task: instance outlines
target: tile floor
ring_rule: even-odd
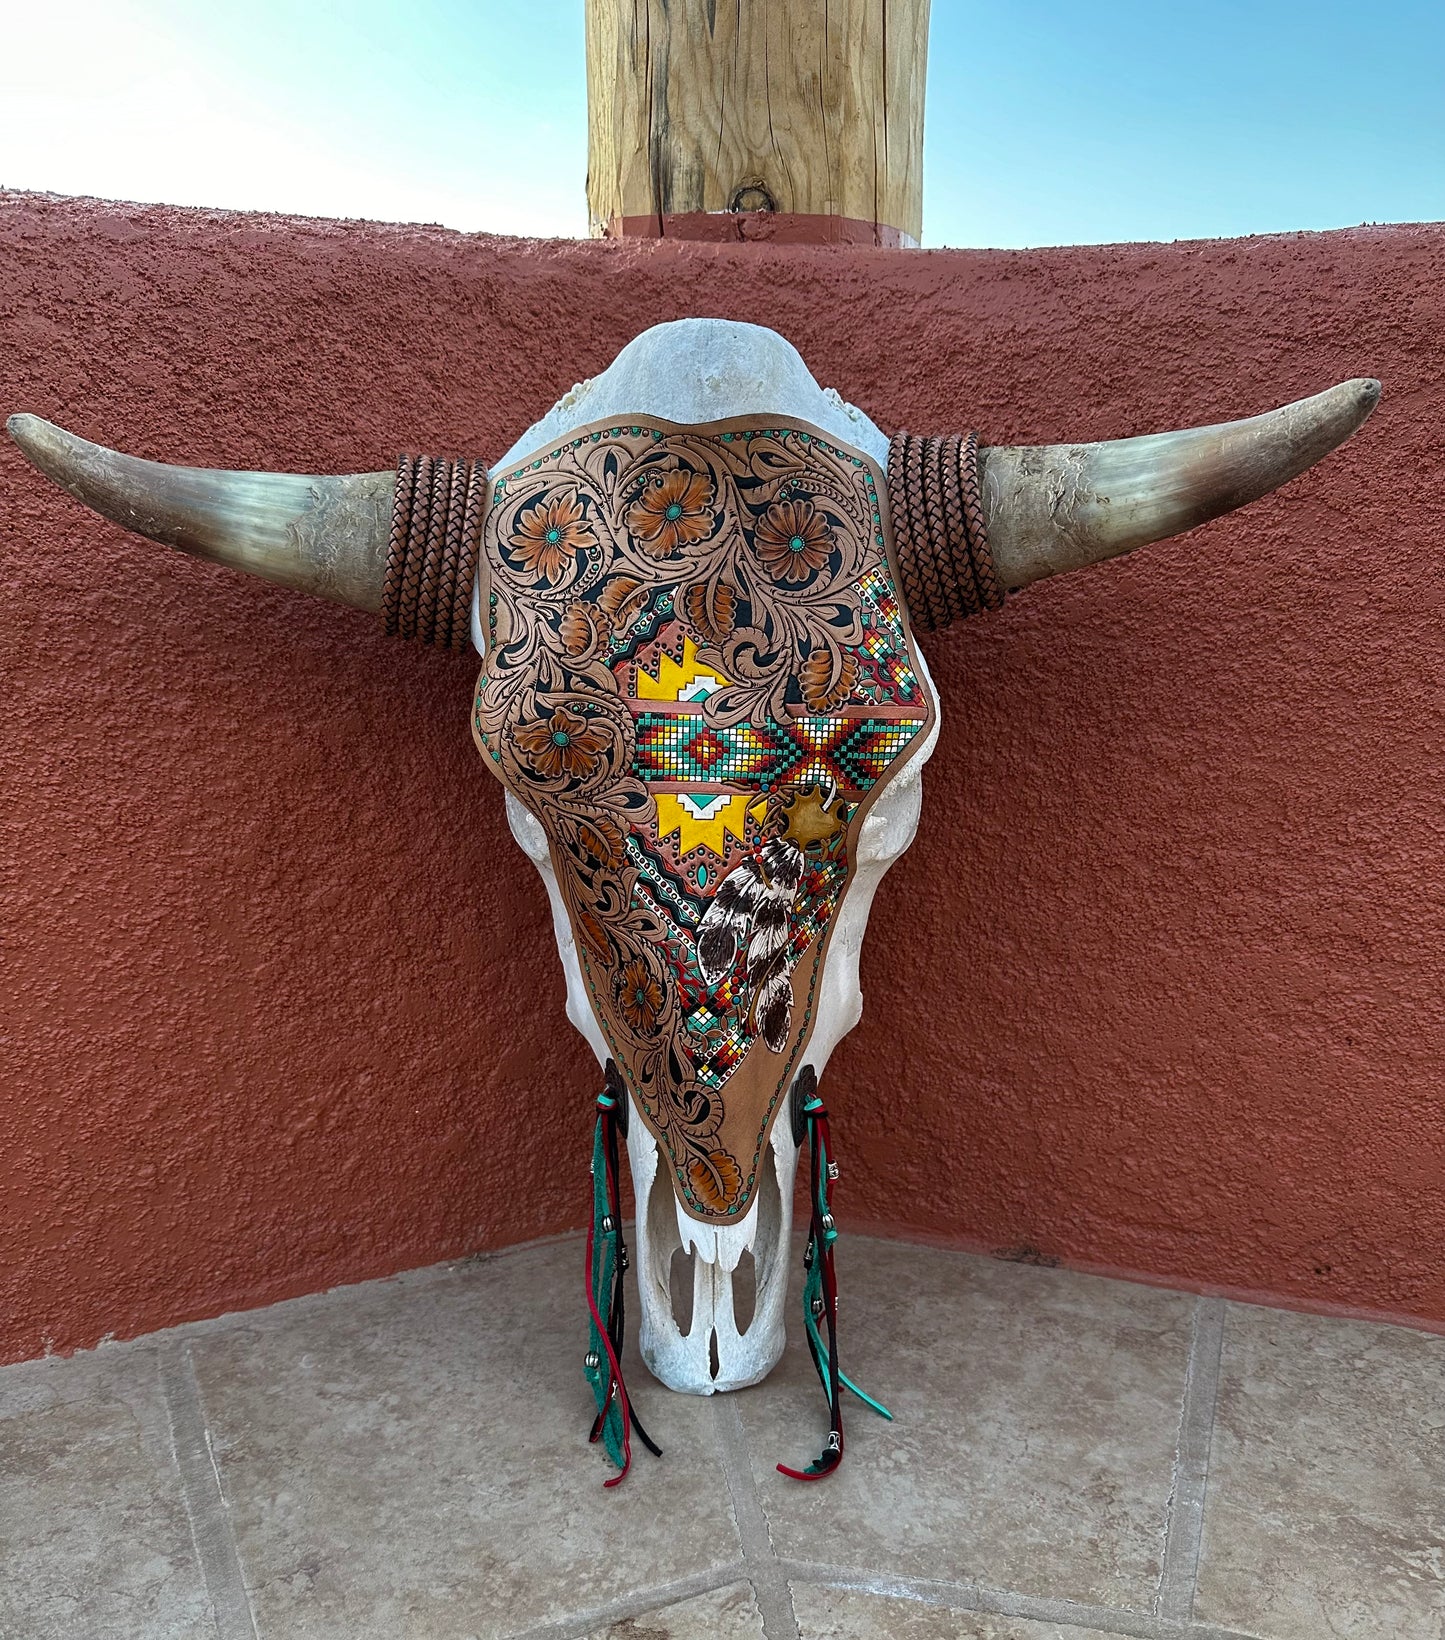
[[[629,1380],[665,1459],[641,1454],[622,1488],[603,1491],[604,1461],[584,1440],[588,1411],[576,1242],[537,1246],[233,1316],[75,1357],[0,1370],[0,1637],[21,1640],[463,1640],[479,1636],[851,1640],[1097,1640],[1119,1634],[1153,1640],[1445,1640],[1445,1339],[1409,1330],[1270,1311],[1058,1271],[845,1236],[840,1246],[847,1367],[894,1408],[894,1424],[851,1409],[847,1463],[823,1485],[798,1486],[773,1467],[813,1456],[824,1434],[823,1400],[798,1339],[765,1386],[709,1401],[667,1394],[634,1361]]]

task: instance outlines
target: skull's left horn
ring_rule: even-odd
[[[984,607],[997,607],[1007,591],[1056,574],[1087,566],[1178,534],[1263,496],[1299,475],[1352,435],[1381,398],[1380,382],[1362,377],[1252,418],[1204,427],[1090,444],[977,448],[974,436],[927,440],[900,432],[889,445],[889,501],[905,594],[914,623],[930,631]]]
[[[258,575],[266,580],[374,613],[381,610],[396,475],[394,471],[328,476],[232,471],[179,467],[135,458],[86,441],[35,415],[17,414],[6,422],[10,435],[38,469],[86,505],[125,528],[160,543]]]
[[[1261,497],[1304,472],[1354,434],[1381,398],[1380,381],[1360,377],[1274,410],[1240,421],[1092,444],[1037,447],[996,447],[979,453],[989,539],[1000,578],[1009,588],[1104,560],[1181,533]]]

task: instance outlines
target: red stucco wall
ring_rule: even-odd
[[[0,196],[0,410],[27,409],[146,456],[283,469],[373,470],[404,446],[498,453],[528,421],[650,323],[693,313],[771,324],[886,428],[980,426],[990,442],[1106,437],[1251,413],[1359,373],[1384,378],[1385,403],[1356,442],[1283,493],[1183,540],[1038,589],[928,645],[946,711],[919,842],[881,891],[864,960],[866,1021],[835,1057],[828,1086],[845,1160],[844,1220],[1194,1284],[1445,1321],[1445,1089],[1442,1085],[1442,368],[1445,364],[1445,227],[1407,227],[1232,242],[997,253],[549,242]],[[542,889],[515,849],[466,731],[472,663],[388,642],[377,624],[129,539],[44,484],[7,444],[0,453],[5,648],[6,1054],[0,1117],[0,1359],[24,1358],[534,1236],[581,1222],[592,1070],[568,1026]]]

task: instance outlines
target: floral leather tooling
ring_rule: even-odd
[[[494,773],[543,825],[596,1018],[645,1121],[663,1148],[683,1207],[701,1221],[736,1222],[754,1200],[764,1146],[809,1038],[824,954],[870,799],[925,740],[936,709],[909,634],[891,546],[882,472],[869,460],[804,423],[753,418],[689,427],[640,418],[589,427],[494,479],[478,574],[487,655],[475,697],[473,732]]]

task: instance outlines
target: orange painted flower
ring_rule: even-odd
[[[601,756],[610,746],[610,734],[605,724],[589,720],[566,707],[558,707],[547,720],[539,720],[518,727],[513,733],[514,742],[535,771],[544,779],[567,778],[579,780],[596,771]]]
[[[584,522],[583,507],[574,489],[568,489],[541,501],[519,519],[509,543],[513,553],[528,573],[545,578],[549,585],[556,585],[578,553],[596,545],[596,537],[590,526]]]
[[[776,502],[770,506],[756,526],[754,539],[758,553],[766,570],[776,582],[800,584],[826,565],[832,548],[832,533],[825,519],[810,500]]]
[[[614,983],[615,999],[624,1019],[633,1030],[642,1034],[651,1034],[656,1028],[663,1003],[662,989],[642,958],[634,958],[623,966]]]
[[[713,485],[707,477],[680,469],[661,476],[648,486],[627,513],[627,528],[650,555],[657,558],[670,557],[680,546],[701,541],[713,528]]]

